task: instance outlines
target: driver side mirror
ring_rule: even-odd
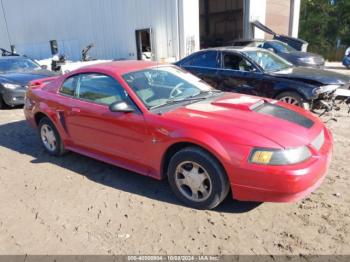
[[[266,49],[272,52],[275,53],[275,50],[272,48],[271,48]]]
[[[135,110],[130,104],[124,101],[120,101],[122,102],[116,102],[112,103],[109,107],[109,110],[112,112],[120,112],[127,113],[134,112]]]

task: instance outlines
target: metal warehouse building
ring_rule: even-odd
[[[95,43],[95,48],[91,52],[91,56],[100,59],[142,59],[143,53],[149,53],[154,60],[174,61],[200,48],[219,41],[223,42],[235,39],[252,37],[263,38],[265,33],[252,27],[250,22],[258,20],[280,33],[297,36],[300,4],[300,0],[26,0],[0,0],[0,47],[8,49],[15,48],[18,53],[25,54],[37,59],[43,59],[51,56],[53,46],[57,43],[60,53],[65,53],[71,60],[79,60],[82,48],[91,43]]]

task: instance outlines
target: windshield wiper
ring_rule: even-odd
[[[154,106],[150,108],[151,110],[154,109],[165,106],[173,104],[180,102],[198,101],[207,99],[209,97],[214,94],[221,93],[223,92],[219,90],[211,90],[209,91],[202,91],[194,95],[183,98],[172,98],[167,100],[166,102],[159,105]],[[209,94],[205,96],[201,96],[205,94]]]
[[[204,100],[207,98],[205,97],[187,97],[189,98],[181,99],[170,99],[168,100],[164,103],[151,107],[150,108],[151,110],[154,109],[169,105],[174,104],[181,102],[196,101]]]

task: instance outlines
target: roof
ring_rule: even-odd
[[[151,61],[131,60],[127,60],[123,61],[117,61],[102,63],[95,64],[84,67],[83,69],[94,70],[104,70],[114,72],[116,72],[120,74],[124,74],[129,72],[136,71],[155,66],[160,65],[160,63],[155,62]]]
[[[28,57],[20,56],[0,56],[0,60],[7,60],[16,59],[23,58],[21,59],[25,58],[30,59]]]
[[[261,51],[261,48],[254,47],[238,46],[226,46],[222,47],[218,47],[210,48],[202,50],[201,51],[209,50],[222,51],[235,51],[239,52],[244,51]]]

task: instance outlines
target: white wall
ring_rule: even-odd
[[[298,37],[299,29],[300,11],[301,0],[291,0],[291,20],[290,22],[291,26],[290,35],[297,38]]]
[[[154,36],[155,59],[161,60],[171,57],[183,56],[184,50],[179,50],[179,31],[182,37],[181,46],[187,37],[194,35],[197,49],[199,48],[199,29],[198,0],[85,0],[33,0],[29,1],[17,0],[2,0],[6,14],[11,43],[15,45],[17,52],[31,56],[38,59],[46,58],[51,55],[49,40],[57,40],[60,52],[67,54],[70,59],[76,60],[80,59],[80,53],[82,48],[90,43],[95,43],[95,48],[91,49],[91,57],[102,59],[136,59],[137,55],[136,48],[135,29],[152,28]],[[183,9],[179,10],[182,18],[182,28],[178,28],[178,12],[177,5],[179,1]],[[2,36],[4,27],[3,18],[0,11],[0,25],[1,41],[6,43]]]
[[[250,0],[249,3],[249,22],[253,22],[253,21],[257,20],[263,24],[265,24],[266,20],[266,0]],[[264,39],[265,37],[265,33],[261,30],[255,27],[249,30],[253,30],[254,31],[249,33],[255,37],[253,38],[260,39]]]
[[[179,6],[179,25],[180,47],[180,59],[190,54],[195,51],[198,51],[200,47],[200,43],[199,20],[199,0],[178,0]]]

